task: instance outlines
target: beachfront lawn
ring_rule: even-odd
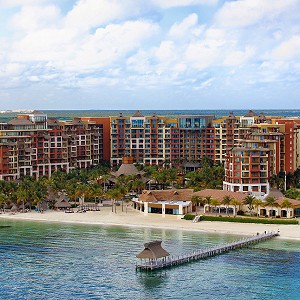
[[[298,220],[292,219],[294,220],[282,219],[271,219],[261,218],[239,217],[209,216],[201,216],[200,220],[198,221],[215,221],[228,222],[249,223],[271,224],[281,224],[294,225],[298,225]],[[188,214],[183,217],[183,219],[188,220],[193,220],[195,216],[196,215],[192,215]]]

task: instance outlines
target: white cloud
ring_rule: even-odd
[[[57,91],[68,87],[68,91],[73,92],[72,88],[80,87],[83,93],[108,88],[113,94],[126,89],[134,94],[138,88],[141,92],[150,86],[153,92],[164,89],[175,95],[186,89],[198,97],[197,90],[213,91],[217,81],[222,90],[238,86],[240,90],[248,82],[276,82],[287,78],[291,81],[299,78],[299,53],[300,46],[298,9],[300,0],[229,0],[221,1],[214,7],[218,0],[37,0],[0,0],[0,8],[4,8],[0,13],[0,87],[30,87],[37,91],[42,87],[58,87],[51,89],[55,98]]]
[[[35,5],[35,4],[39,5],[44,3],[48,1],[50,0],[47,0],[14,0],[0,0],[0,8],[6,8],[18,6],[29,5]]]
[[[65,23],[67,27],[73,27],[82,30],[89,30],[90,28],[94,28],[112,21],[122,18],[132,10],[134,9],[133,1],[103,0],[79,0],[77,4],[73,8],[67,15],[65,19]]]
[[[184,63],[178,63],[172,68],[172,72],[175,73],[176,77],[177,76],[182,73],[184,73],[187,69],[188,68],[186,64]]]
[[[122,24],[113,24],[106,27],[97,29],[94,35],[90,35],[84,42],[80,48],[76,53],[75,58],[71,63],[71,67],[81,68],[81,70],[88,69],[96,69],[104,66],[108,66],[121,58],[125,58],[130,52],[140,46],[142,42],[157,32],[158,28],[156,25],[150,22],[142,21],[129,21]]]
[[[10,60],[21,61],[26,61],[30,62],[39,61],[59,61],[67,59],[72,56],[74,52],[78,46],[75,37],[76,33],[66,29],[62,29],[48,28],[50,29],[45,29],[33,31],[24,36],[24,38],[19,41],[15,41],[12,47],[13,51],[9,54]]]
[[[153,67],[150,61],[151,60],[149,52],[147,52],[143,50],[139,50],[138,52],[131,56],[126,60],[126,65],[127,71],[132,72],[136,72],[139,74],[144,74],[150,72],[150,69],[151,71]]]
[[[232,51],[230,52],[225,55],[224,63],[222,63],[226,66],[239,66],[243,64],[248,60],[255,54],[255,50],[254,47],[246,47],[245,51],[238,51],[240,50]]]
[[[196,86],[195,85],[194,90],[202,90],[202,89],[210,87],[215,79],[213,76],[212,78],[210,78],[207,80],[203,82],[198,86]]]
[[[86,88],[87,87],[106,86],[113,86],[118,84],[119,82],[120,81],[116,78],[100,77],[99,78],[95,77],[88,77],[78,80],[77,85],[80,87]]]
[[[286,79],[287,73],[291,68],[292,66],[288,62],[280,61],[265,61],[259,65],[258,70],[258,75],[256,79],[259,82],[269,83],[271,82],[282,81]]]
[[[300,36],[294,36],[292,37],[286,41],[285,41],[272,51],[270,55],[271,58],[277,60],[289,60],[295,58],[295,57],[300,55],[299,53],[300,45]]]
[[[217,3],[219,1],[217,0],[152,0],[152,3],[164,9],[174,7],[179,7],[195,5],[213,5]]]
[[[157,25],[150,22],[142,21],[129,21],[122,24],[112,24],[105,27],[97,29],[94,34],[85,35],[81,35],[73,29],[44,29],[31,32],[25,36],[22,40],[15,42],[13,49],[15,50],[10,54],[11,59],[17,61],[26,61],[31,62],[38,61],[51,62],[51,66],[64,70],[82,72],[96,70],[104,66],[108,66],[122,57],[124,57],[131,51],[141,45],[144,40],[156,33],[158,29]]]
[[[236,1],[225,2],[223,6],[217,14],[216,17],[216,21],[220,26],[229,27],[242,27],[252,25],[263,19],[273,19],[286,10],[292,8],[299,9],[299,0],[240,0]]]
[[[39,82],[40,80],[40,78],[38,76],[34,75],[32,76],[30,76],[28,77],[29,81],[34,82]]]
[[[187,48],[185,53],[185,57],[186,61],[188,61],[191,68],[194,68],[199,70],[204,69],[216,63],[218,59],[219,55],[219,51],[218,47],[212,47],[207,44],[208,43],[202,42],[194,42],[196,43],[191,43]]]
[[[154,56],[161,62],[167,62],[175,59],[176,57],[176,50],[174,46],[174,42],[172,41],[162,41],[160,47],[157,49],[156,50]]]
[[[9,63],[5,65],[2,65],[0,68],[0,76],[2,77],[6,76],[8,77],[15,76],[19,76],[23,71],[25,67],[24,65],[16,63]]]
[[[178,23],[176,23],[170,28],[169,33],[170,37],[180,38],[185,37],[190,34],[191,29],[194,29],[198,22],[198,18],[197,14],[193,13],[186,17],[182,22]]]
[[[35,30],[40,29],[44,27],[48,27],[51,24],[55,24],[58,20],[59,16],[59,12],[58,8],[53,5],[49,5],[47,6],[26,6],[22,7],[21,11],[14,16],[11,21],[13,25],[19,29],[27,31],[30,30]]]

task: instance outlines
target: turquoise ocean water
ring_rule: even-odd
[[[135,267],[136,260],[135,255],[143,249],[143,243],[155,239],[162,239],[165,248],[172,254],[181,254],[202,248],[235,240],[241,237],[236,236],[190,232],[186,231],[88,225],[82,225],[0,220],[0,225],[11,225],[11,227],[0,228],[0,299],[222,299],[300,299],[300,242],[276,239],[265,242],[250,248],[233,251],[216,257],[152,273],[136,272]]]
[[[56,117],[63,120],[66,119],[70,119],[74,117],[89,117],[98,117],[117,116],[121,112],[126,116],[130,116],[134,114],[136,110],[42,110],[50,117]],[[141,113],[146,116],[152,115],[155,112],[159,116],[168,116],[191,115],[213,115],[217,117],[226,116],[232,111],[236,116],[242,116],[246,114],[249,110],[225,110],[227,109],[219,110],[201,110],[197,109],[191,110],[141,110]],[[279,110],[253,109],[258,114],[263,111],[266,116],[300,117],[300,109],[288,110]],[[5,113],[0,113],[0,122],[6,122],[10,120],[18,114],[15,112],[9,112]]]

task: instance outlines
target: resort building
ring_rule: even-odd
[[[41,176],[51,176],[51,173],[58,170],[64,170],[68,172],[72,169],[77,168],[86,168],[90,166],[98,164],[103,158],[103,138],[99,126],[94,122],[86,122],[78,118],[68,121],[60,121],[54,118],[47,118],[47,115],[38,111],[34,111],[30,114],[20,115],[8,122],[0,124],[0,180],[15,180],[23,176],[28,175],[37,178]]]
[[[132,117],[124,117],[122,113],[117,117],[111,117],[111,156],[110,160],[112,165],[115,166],[121,164],[123,157],[129,156],[134,158],[135,162],[144,164],[148,164],[162,165],[165,159],[164,153],[165,125],[164,120],[158,117],[154,114],[150,117],[144,117],[138,110]]]
[[[204,207],[201,211],[202,214],[237,215],[239,211],[250,214],[261,216],[288,218],[292,218],[296,216],[300,216],[300,201],[283,197],[283,196],[278,197],[272,206],[265,203],[258,205],[255,209],[250,212],[249,208],[244,202],[246,195],[242,192],[236,192],[212,189],[206,189],[196,192],[191,189],[181,189],[179,190],[174,189],[170,190],[144,190],[138,198],[133,199],[133,207],[137,210],[142,212],[146,215],[153,213],[160,214],[164,217],[168,214],[173,215],[182,215],[190,213],[197,210],[191,201],[193,196],[197,196],[205,202],[208,196],[212,200],[217,200],[217,204],[205,203]],[[222,203],[225,197],[236,200],[235,204],[230,203],[226,204]]]
[[[298,218],[300,215],[300,201],[298,200],[286,198],[285,197],[281,197],[279,198],[278,198],[273,206],[267,205],[260,206],[257,208],[258,214],[258,216],[279,217],[284,218],[293,218],[297,216]],[[287,206],[284,206],[284,202],[285,204],[286,202],[291,204]]]
[[[192,212],[192,205],[191,198],[193,194],[193,189],[183,189],[175,190],[144,190],[139,198],[134,198],[133,201],[134,208],[140,211],[144,212],[145,216],[149,213],[155,213],[160,214],[164,217],[166,214],[177,215],[183,215]]]
[[[228,117],[224,117],[220,119],[213,120],[213,126],[215,133],[215,162],[223,165],[226,159],[227,150],[233,147],[238,145],[239,132],[240,122],[239,117],[237,117],[231,112]]]
[[[299,129],[300,119],[294,119],[267,118],[261,113],[256,119],[253,112],[240,119],[241,125],[239,129],[239,137],[236,142],[237,146],[227,149],[225,165],[225,180],[223,186],[224,190],[239,191],[251,194],[263,199],[269,192],[269,183],[271,176],[283,172],[286,174],[292,173],[300,166]]]
[[[262,198],[269,193],[270,185],[269,187],[270,171],[270,150],[267,148],[243,147],[234,147],[228,151],[225,167],[225,180],[223,183],[223,189],[228,191],[252,194],[259,198]]]
[[[111,164],[114,166],[121,164],[123,156],[130,156],[134,158],[135,162],[147,165],[179,164],[181,162],[189,161],[200,162],[203,156],[207,156],[214,159],[214,129],[212,125],[213,116],[181,116],[175,119],[169,119],[165,117],[159,117],[155,114],[145,117],[138,110],[132,117],[121,114],[117,117],[111,117]]]
[[[117,116],[107,117],[81,117],[63,121],[49,117],[40,111],[19,115],[9,122],[0,124],[0,179],[13,180],[25,175],[40,176],[50,176],[52,172],[62,169],[68,172],[75,168],[86,168],[104,161],[110,161],[111,166],[121,166],[123,157],[133,157],[133,163],[148,165],[171,166],[181,166],[186,170],[196,170],[201,167],[202,157],[210,157],[212,161],[225,167],[225,174],[224,189],[231,191],[238,191],[263,196],[269,192],[269,182],[272,175],[282,172],[286,174],[294,172],[300,165],[300,119],[295,118],[267,117],[262,113],[258,114],[251,110],[243,116],[235,116],[232,112],[227,116],[219,118],[197,115],[170,117],[153,115],[145,116],[138,110],[131,116],[126,116],[121,113]]]

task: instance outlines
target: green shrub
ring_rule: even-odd
[[[187,214],[185,215],[184,215],[183,219],[188,220],[193,220],[195,217],[195,215]]]

